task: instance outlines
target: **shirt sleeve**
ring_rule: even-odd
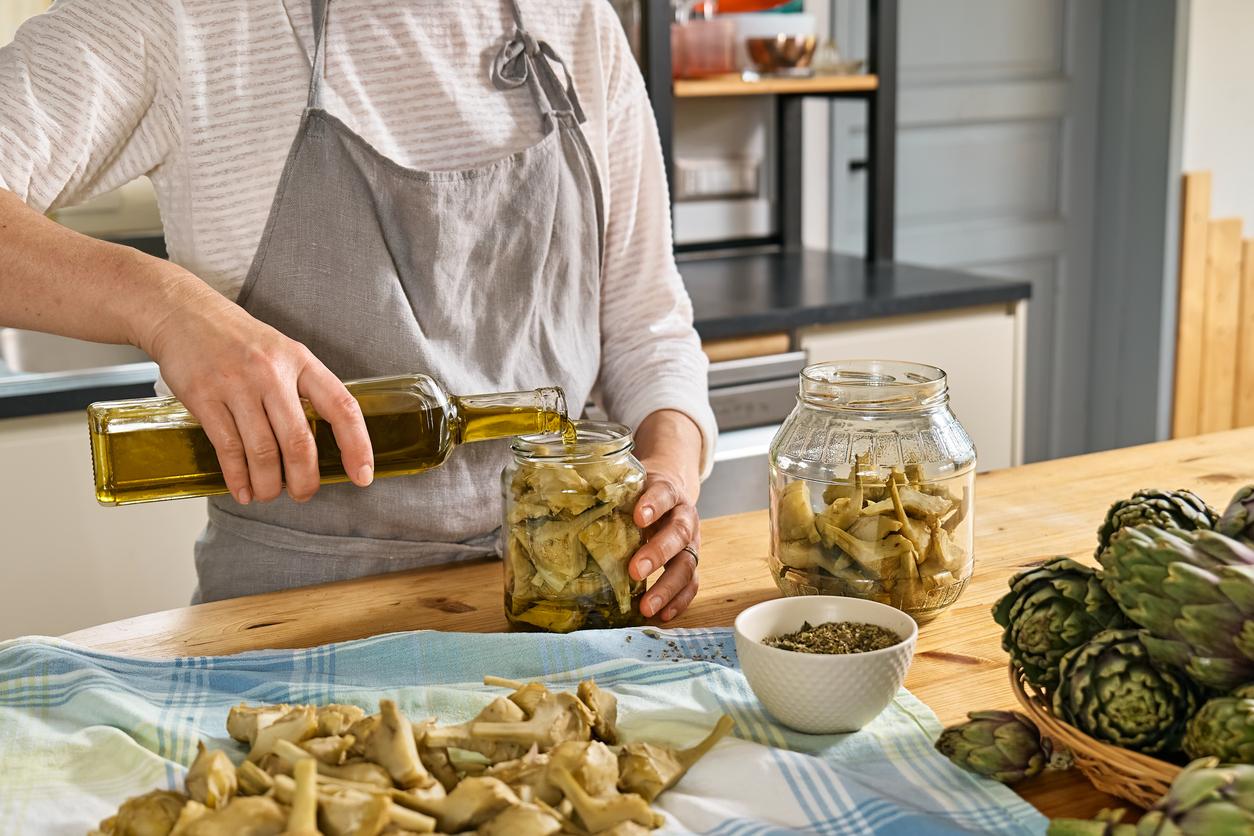
[[[702,433],[701,470],[704,479],[712,468],[717,430],[708,395],[708,361],[695,330],[691,302],[674,261],[668,195],[658,131],[641,76],[620,29],[616,65],[611,72],[608,123],[607,220],[603,266],[601,313],[602,351],[600,387],[604,407],[611,418],[635,429],[652,412],[669,409],[684,413],[696,423]]]
[[[167,3],[136,0],[60,0],[50,10],[23,23],[12,43],[0,49],[0,185],[16,194],[36,210],[45,211],[79,203],[155,170],[177,145],[179,131],[178,70],[175,15]]]

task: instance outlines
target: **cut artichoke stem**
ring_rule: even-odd
[[[294,767],[294,776],[295,786],[290,804],[291,808],[287,824],[287,834],[310,836],[317,833],[317,769],[315,760],[305,759],[296,763]]]
[[[631,821],[642,826],[651,828],[660,826],[661,818],[655,813],[644,798],[635,794],[614,794],[598,797],[591,796],[574,778],[569,771],[557,765],[551,769],[552,778],[572,804],[583,826],[594,833],[607,830],[625,821]]]
[[[723,715],[705,738],[690,748],[678,750],[646,743],[628,743],[620,754],[620,768],[619,789],[636,793],[651,803],[663,792],[676,785],[692,767],[734,729],[735,723],[730,715]]]

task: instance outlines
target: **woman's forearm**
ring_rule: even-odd
[[[695,503],[699,494],[701,465],[703,449],[703,436],[697,424],[684,413],[674,410],[660,410],[650,414],[642,421],[635,434],[636,446],[635,453],[640,460],[658,467],[664,467],[681,482],[688,502]]]
[[[42,331],[98,342],[132,344],[151,352],[151,339],[161,321],[172,311],[205,294],[217,295],[210,287],[177,266],[127,247],[97,240],[63,227],[29,207],[10,191],[0,188],[0,325]]]

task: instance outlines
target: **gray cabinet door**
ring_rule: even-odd
[[[1026,389],[1025,456],[1028,461],[1082,451],[1085,443],[1089,339],[1100,3],[1074,0],[901,0],[899,44],[899,132],[897,146],[897,260],[1031,281],[1034,292],[1029,307]],[[862,252],[865,176],[856,163],[866,155],[865,112],[859,103],[842,103],[833,108],[830,216],[830,240],[838,251]],[[839,46],[859,58],[866,40],[866,4],[860,0],[834,0],[833,24]]]

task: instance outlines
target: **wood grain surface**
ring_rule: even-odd
[[[757,80],[745,81],[738,73],[701,79],[678,79],[674,81],[674,95],[678,98],[712,97],[781,94],[812,94],[869,91],[878,88],[878,77],[874,75],[852,75],[816,76],[807,78],[763,77]]]
[[[1206,299],[1207,249],[1210,217],[1212,179],[1209,171],[1184,174],[1182,192],[1179,285],[1173,416],[1173,436],[1179,438],[1197,435],[1202,395],[1201,381]]]
[[[976,488],[976,574],[956,606],[921,628],[917,656],[905,684],[949,725],[972,710],[1014,707],[999,630],[989,613],[1013,573],[1063,553],[1091,563],[1097,528],[1109,504],[1141,487],[1190,488],[1220,507],[1240,485],[1254,481],[1254,429],[1244,429],[1020,467],[981,475]],[[501,568],[497,561],[480,562],[295,590],[156,613],[68,634],[65,639],[100,650],[151,657],[224,654],[254,649],[303,647],[400,630],[504,631]],[[729,625],[745,606],[779,595],[766,569],[767,525],[764,511],[704,521],[702,531],[701,594],[688,612],[667,626],[685,627]],[[1096,791],[1075,772],[1042,776],[1017,787],[1025,797],[1050,816],[1089,816],[1103,807],[1123,804]]]

